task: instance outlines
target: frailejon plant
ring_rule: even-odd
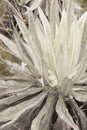
[[[14,15],[21,32],[21,37],[19,34],[13,24],[14,32],[14,36],[12,40],[1,34],[0,33],[0,38],[9,49],[0,48],[0,50],[5,52],[17,58],[19,62],[10,61],[5,59],[0,55],[0,62],[7,66],[9,70],[13,75],[5,77],[0,75],[0,130],[11,130],[15,129],[15,130],[19,129],[24,130],[43,130],[41,129],[50,130],[87,130],[87,120],[86,116],[79,106],[77,105],[76,101],[87,102],[87,86],[80,86],[86,82],[87,82],[87,76],[86,72],[87,64],[87,54],[86,43],[87,39],[86,34],[86,24],[87,12],[78,19],[74,13],[73,0],[70,0],[68,4],[66,10],[63,6],[62,16],[60,21],[58,13],[58,5],[57,0],[52,0],[50,6],[50,14],[49,21],[40,7],[38,7],[39,17],[35,18],[30,8],[26,7],[27,11],[26,14],[29,20],[29,27],[26,26],[19,12],[18,12],[10,5],[13,10],[15,14]]]

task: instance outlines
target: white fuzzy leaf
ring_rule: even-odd
[[[27,53],[28,53],[32,60],[34,64],[36,69],[39,71],[40,69],[40,65],[39,67],[40,59],[38,62],[38,57],[36,57],[36,56],[33,52],[32,50],[27,44],[23,43],[22,44],[24,47]]]
[[[28,42],[26,42],[29,43],[28,45],[31,46],[34,52],[36,52],[36,54],[35,55],[38,55],[39,57],[42,56],[42,44],[41,41],[39,40],[41,35],[41,34],[43,32],[39,33],[39,35],[38,35],[38,30],[40,30],[41,31],[40,27],[39,27],[39,25],[38,25],[37,21],[34,19],[34,16],[33,13],[29,10],[29,8],[27,8],[27,15],[28,15],[28,19],[29,19],[29,30],[28,31],[29,31],[29,35],[30,36],[29,39],[31,43]],[[39,20],[38,21],[40,22]],[[30,44],[30,45],[29,44]]]
[[[24,40],[27,42],[29,39],[29,34],[28,29],[23,21],[24,20],[22,20],[16,16],[15,17],[15,18],[20,29],[22,34],[23,34]]]
[[[23,89],[23,88],[19,90],[19,87],[16,91],[16,88],[15,91],[13,87],[13,90],[10,90],[10,89],[6,91],[6,93],[10,93],[13,95],[11,96],[6,98],[2,98],[0,101],[0,107],[1,105],[5,106],[3,105],[7,106],[11,105],[13,103],[26,97],[37,93],[42,91],[42,89],[41,88],[37,88],[35,87],[29,88],[29,86],[25,89]],[[18,90],[18,91],[17,92],[17,90]],[[5,93],[4,92],[4,94],[5,94]],[[15,95],[16,95],[16,96],[15,97]]]
[[[26,107],[27,110],[27,108],[31,108],[35,106],[37,105],[35,104],[37,104],[43,101],[43,100],[46,96],[46,93],[42,92],[44,93],[39,94],[39,95],[34,97],[33,99],[25,101],[14,106],[12,106],[8,108],[7,109],[2,111],[0,114],[0,116],[3,118],[0,118],[0,122],[4,122],[12,120],[14,120],[20,115],[21,111],[24,111]]]
[[[52,95],[48,96],[47,100],[46,101],[46,102],[43,107],[39,113],[33,121],[31,125],[31,130],[40,130],[41,129],[42,121],[45,116],[49,110],[51,103],[52,100],[53,102],[53,96]],[[43,130],[45,128],[44,126]],[[48,116],[49,116],[49,115],[48,114]]]
[[[33,4],[31,5],[30,9],[33,10],[39,7],[42,1],[43,0],[38,0],[36,1],[34,0]]]
[[[67,109],[62,96],[60,96],[57,103],[56,108],[56,110],[61,119],[62,119],[68,124],[75,130],[79,130],[79,129],[75,123],[74,122],[71,116],[68,111],[68,109]]]
[[[21,39],[19,35],[16,30],[14,30],[15,32],[14,33],[16,34],[14,36],[18,49],[19,50],[21,57],[21,60],[26,64],[27,63],[27,65],[29,67],[29,70],[28,71],[33,72],[34,74],[38,76],[39,73],[37,71],[34,66],[31,59],[30,59],[29,54],[27,53],[26,48],[23,46],[23,44],[27,44],[22,41],[21,41]],[[29,41],[27,41],[28,43]],[[28,46],[28,47],[30,47]],[[15,29],[15,28],[14,28]],[[29,38],[29,37],[28,37]],[[31,43],[30,43],[31,44]]]
[[[79,26],[81,31],[81,37],[80,35],[82,44],[81,46],[81,50],[82,50],[86,47],[87,43],[87,34],[86,36],[87,32],[87,12],[85,12],[80,18],[78,21]]]
[[[61,85],[61,93],[65,95],[65,96],[71,93],[71,90],[73,86],[73,84],[72,80],[66,77],[66,79],[65,77]]]
[[[73,97],[75,97],[77,101],[82,102],[87,102],[87,90],[83,90],[85,89],[81,90],[80,90],[76,92],[74,90],[72,93]],[[87,86],[86,85],[86,87],[87,87]]]
[[[51,35],[51,30],[49,22],[45,15],[40,7],[38,9],[39,15],[43,25],[44,30],[44,34],[45,32],[47,36],[48,34],[49,38],[53,37]]]
[[[51,0],[50,13],[50,20],[51,28],[53,32],[53,33],[55,36],[55,32],[56,24],[60,25],[59,24],[59,20],[60,20],[59,16],[58,12],[59,14],[59,7],[60,9],[58,2],[58,0]]]
[[[11,50],[9,51],[13,51],[11,52],[18,57],[20,57],[20,54],[19,53],[16,45],[13,41],[1,34],[0,35],[0,40],[1,38],[2,42],[4,42],[4,44]]]
[[[85,52],[84,51],[83,57],[79,63],[78,64],[76,68],[76,73],[73,77],[73,79],[75,82],[79,82],[83,77],[85,73],[87,66],[87,62],[86,61],[87,57],[87,53]],[[78,72],[78,70],[79,70],[79,71]]]

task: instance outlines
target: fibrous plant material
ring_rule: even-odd
[[[21,32],[22,36],[21,37],[14,25],[13,24],[14,32],[14,40],[12,40],[1,34],[0,33],[0,38],[8,48],[8,50],[1,48],[1,51],[5,51],[19,60],[19,62],[17,62],[6,60],[0,55],[0,63],[2,63],[8,67],[10,72],[14,76],[0,76],[0,118],[0,130],[19,130],[17,129],[26,130],[70,130],[87,130],[87,118],[85,114],[79,106],[79,103],[77,106],[77,101],[83,102],[87,102],[87,88],[85,85],[87,80],[86,76],[87,62],[87,54],[86,43],[87,39],[85,38],[83,41],[85,30],[86,24],[87,12],[78,19],[76,14],[74,14],[73,0],[70,0],[66,8],[63,7],[61,14],[61,21],[59,15],[59,6],[57,0],[52,0],[50,4],[50,14],[48,19],[40,7],[38,7],[38,14],[39,16],[35,18],[31,8],[26,7],[26,15],[29,20],[29,27],[26,26],[20,14],[11,4],[7,2],[11,9],[13,9],[15,19],[19,28]]]

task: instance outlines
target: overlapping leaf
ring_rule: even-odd
[[[75,91],[75,87],[73,90],[73,83],[82,83],[87,66],[87,60],[86,62],[87,54],[86,49],[84,49],[85,44],[83,44],[83,37],[85,29],[87,13],[86,13],[78,20],[76,15],[74,13],[73,4],[73,0],[70,0],[67,9],[64,8],[62,12],[61,21],[56,11],[57,9],[57,0],[52,0],[49,15],[50,13],[50,19],[47,18],[41,8],[38,6],[41,1],[42,0],[38,0],[38,3],[35,3],[35,5],[32,5],[32,9],[39,7],[38,8],[39,16],[40,17],[35,19],[31,9],[27,7],[27,11],[26,14],[29,20],[29,27],[26,27],[25,22],[24,24],[23,20],[17,12],[17,16],[14,8],[13,10],[15,14],[15,18],[18,26],[21,32],[21,37],[18,33],[15,27],[14,28],[14,42],[10,39],[7,38],[1,34],[0,33],[0,38],[5,44],[9,49],[9,53],[19,58],[20,60],[20,64],[18,63],[11,62],[0,57],[1,62],[2,62],[8,66],[15,75],[20,76],[21,81],[23,81],[22,87],[20,88],[21,84],[17,85],[18,81],[16,82],[12,80],[11,82],[9,81],[5,81],[5,77],[1,79],[5,82],[0,84],[0,89],[3,93],[4,89],[5,89],[7,93],[11,94],[11,90],[14,85],[15,89],[15,90],[13,88],[13,94],[16,92],[17,95],[17,88],[19,92],[20,91],[18,98],[19,99],[27,95],[29,91],[26,92],[27,88],[29,89],[29,86],[25,87],[26,85],[35,83],[38,85],[37,86],[41,87],[41,91],[45,89],[45,91],[54,92],[54,88],[55,88],[56,94],[60,94],[58,101],[56,107],[56,111],[59,116],[64,120],[75,130],[79,130],[76,124],[74,123],[72,118],[67,109],[64,101],[63,98],[69,94],[72,94],[76,99],[85,101],[87,99],[85,95],[84,99],[80,97],[82,94],[81,89],[80,87],[80,92],[78,98],[76,97],[77,91]],[[10,121],[5,125],[1,127],[3,128],[7,128],[5,127],[9,125],[9,122],[11,124],[21,116],[22,112],[26,113],[25,112],[26,109],[30,110],[30,108],[36,107],[38,103],[42,103],[45,98],[48,94],[44,92],[30,100],[27,100],[14,106],[10,107],[6,109],[1,112],[0,113],[1,117],[0,122]],[[48,98],[47,102],[43,107],[38,115],[32,123],[31,129],[35,129],[39,130],[42,126],[41,125],[41,121],[45,121],[46,123],[47,117],[46,113],[50,106],[51,105],[52,107],[53,99],[52,101]],[[6,100],[11,98],[15,101],[16,101],[16,97],[7,97]],[[86,51],[83,55],[82,53],[82,48]],[[6,83],[10,84],[10,87],[5,85],[7,84]],[[53,9],[53,4],[55,8],[55,10],[53,10]],[[5,86],[2,89],[1,85]],[[66,76],[67,78],[68,79],[64,80]],[[21,91],[24,90],[23,94]],[[38,90],[34,91],[37,93]],[[3,99],[0,103],[2,104]],[[49,122],[47,127],[48,128],[49,126]],[[84,57],[79,57],[82,55]],[[11,4],[11,8],[13,7]],[[85,80],[86,82],[86,78],[85,76]],[[24,83],[25,81],[26,79],[26,83]],[[50,101],[50,105],[49,105],[49,101]],[[50,121],[50,117],[49,119],[48,121]],[[6,94],[5,92],[4,95]],[[51,117],[52,115],[49,116]]]

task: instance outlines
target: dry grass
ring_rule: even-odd
[[[82,7],[85,12],[87,9],[87,0],[76,0]]]
[[[6,67],[8,66],[6,66],[1,63],[0,64],[0,75],[2,75],[7,76],[12,74],[10,73],[9,72],[9,68]],[[0,54],[3,58],[4,59],[12,61],[19,62],[18,59],[17,59],[9,54],[8,54],[4,52],[1,52],[0,50]],[[1,41],[0,43],[0,47],[3,47],[7,49],[7,48]]]

